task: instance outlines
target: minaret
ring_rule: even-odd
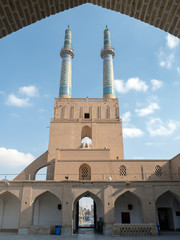
[[[115,53],[113,49],[111,48],[111,44],[110,31],[106,25],[106,29],[104,31],[104,49],[102,49],[101,53],[101,57],[103,60],[103,97],[106,98],[115,98],[114,91],[114,79],[113,64],[113,60],[112,60],[115,55]]]
[[[60,82],[59,97],[62,98],[71,98],[71,61],[74,56],[74,52],[71,48],[71,31],[69,27],[69,25],[65,32],[65,35],[64,46],[61,50],[60,55],[62,58],[61,76]]]

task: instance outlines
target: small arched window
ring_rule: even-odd
[[[155,167],[155,175],[157,176],[161,176],[162,174],[162,167],[158,165]]]
[[[79,171],[79,180],[91,180],[91,169],[89,165],[85,164],[84,164],[80,166]]]
[[[126,166],[122,165],[119,167],[119,172],[120,176],[126,176],[127,174]]]

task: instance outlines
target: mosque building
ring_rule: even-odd
[[[98,224],[102,223],[103,235],[139,236],[144,235],[158,235],[158,230],[162,231],[167,230],[180,231],[180,154],[168,160],[128,160],[124,159],[122,121],[119,111],[119,103],[114,92],[114,79],[113,60],[115,52],[111,45],[110,31],[107,26],[104,32],[104,46],[101,52],[101,57],[103,61],[103,98],[71,98],[71,92],[72,86],[71,82],[72,74],[71,68],[74,52],[71,46],[71,31],[69,27],[65,31],[64,47],[59,51],[62,61],[59,97],[55,98],[54,109],[54,115],[51,120],[48,150],[31,163],[12,181],[0,181],[0,231],[16,231],[20,234],[51,234],[53,226],[61,225],[62,235],[71,235],[77,232],[79,217],[79,200],[83,197],[91,197],[94,202],[94,228],[98,230]],[[40,181],[36,179],[37,172],[47,166],[47,173],[46,180]]]

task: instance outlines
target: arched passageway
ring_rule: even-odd
[[[0,196],[0,229],[8,230],[12,229],[10,230],[18,229],[19,225],[20,206],[20,202],[18,198],[16,196],[9,192],[7,192]]]
[[[180,203],[174,196],[171,192],[168,191],[166,192],[160,196],[158,198],[156,202],[157,214],[157,221],[161,230],[165,231],[172,230],[179,230],[180,228]]]
[[[36,172],[35,176],[35,180],[47,180],[47,166],[41,168]]]
[[[74,202],[73,206],[73,210],[74,214],[73,215],[73,233],[78,232],[79,228],[86,227],[90,227],[95,229],[96,231],[98,228],[100,223],[101,224],[103,220],[103,208],[101,200],[95,195],[92,193],[88,191],[78,197]],[[86,205],[86,204],[82,204],[81,201],[86,201],[86,203],[90,206],[83,206]]]
[[[53,194],[47,191],[47,192],[44,193],[38,196],[35,200],[33,206],[33,225],[36,226],[46,226],[61,225],[61,201]]]
[[[115,202],[115,208],[114,206],[115,216],[115,223],[128,224],[138,224],[142,223],[142,213],[141,204],[138,198],[132,193],[128,191],[118,197]]]

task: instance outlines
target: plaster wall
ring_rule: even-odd
[[[55,162],[54,180],[64,180],[65,176],[69,176],[69,180],[79,180],[79,169],[81,165],[85,163],[89,165],[91,169],[91,180],[96,181],[108,180],[110,176],[113,181],[145,181],[143,180],[150,181],[164,181],[170,179],[169,170],[169,165],[167,160],[121,160],[123,161],[117,160],[107,160],[103,159],[99,160],[86,160],[86,153],[87,157],[92,158],[95,156],[95,152],[91,156],[91,150],[87,150],[84,155],[81,151],[77,152],[72,150],[67,152],[63,151],[63,155],[66,159],[62,159]],[[155,167],[158,165],[162,167],[162,176],[156,176],[155,171]],[[126,176],[120,175],[120,166],[122,165],[126,167]],[[71,160],[74,155],[77,160]],[[143,166],[143,171],[141,170]],[[82,159],[83,156],[85,157]],[[70,158],[70,160],[67,159]],[[78,157],[79,154],[79,159]]]

